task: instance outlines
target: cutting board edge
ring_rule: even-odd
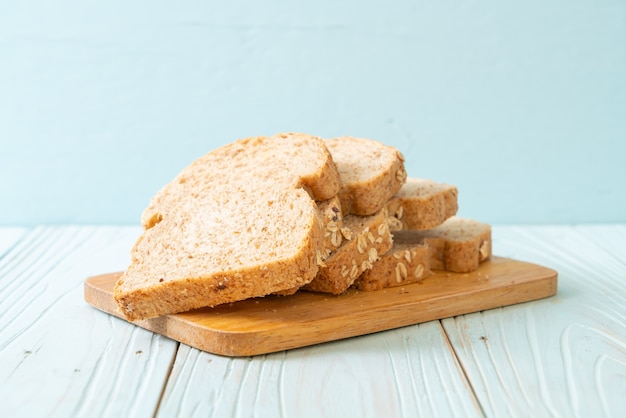
[[[457,296],[448,296],[412,303],[379,307],[373,311],[355,310],[344,319],[363,322],[382,313],[382,321],[372,321],[371,325],[354,330],[344,326],[333,327],[328,325],[334,318],[317,319],[314,328],[326,330],[321,333],[311,333],[309,324],[305,321],[301,323],[298,331],[308,327],[308,338],[303,339],[298,335],[286,334],[279,338],[269,330],[234,332],[200,327],[195,323],[185,318],[185,314],[169,315],[163,317],[134,322],[133,324],[204,351],[220,355],[232,357],[252,356],[302,347],[394,329],[430,321],[547,298],[556,294],[558,285],[558,273],[554,270],[536,264],[498,257],[499,262],[513,261],[538,268],[543,274],[523,283],[471,290]],[[111,297],[107,301],[102,289],[93,285],[93,279],[103,278],[112,274],[89,277],[85,282],[85,301],[96,308],[124,320]],[[455,310],[448,307],[445,314],[439,314],[431,309],[426,310],[426,315],[420,314],[416,307],[437,303],[442,299],[453,303],[458,298],[466,298],[472,296],[478,295],[482,296],[480,304],[469,307],[459,302]],[[504,299],[494,298],[496,294],[505,295]],[[246,340],[246,345],[241,344],[242,339]]]

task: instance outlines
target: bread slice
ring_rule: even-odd
[[[350,137],[341,137],[327,140],[326,144],[340,173],[342,184],[339,196],[344,214],[370,215],[378,212],[395,193],[399,191],[406,178],[403,156],[397,149],[374,140]]]
[[[455,216],[448,219],[441,225],[430,230],[405,230],[393,232],[394,243],[399,245],[406,244],[424,244],[429,247],[430,255],[430,265],[432,269],[464,273],[476,270],[481,262],[490,258],[492,252],[491,225]]]
[[[282,134],[269,137],[256,137],[239,140],[214,150],[192,163],[155,195],[142,217],[145,230],[131,250],[131,264],[115,286],[114,296],[124,316],[131,321],[148,318],[265,295],[301,286],[313,280],[323,259],[324,231],[320,214],[315,202],[332,198],[339,191],[339,174],[322,139],[303,134]]]
[[[430,251],[428,246],[422,244],[406,243],[399,243],[395,242],[393,246],[388,252],[381,256],[380,260],[374,263],[371,269],[366,271],[358,277],[352,286],[359,290],[364,291],[374,291],[386,288],[405,285],[421,281],[432,273],[430,267]]]
[[[447,219],[455,215],[458,209],[458,191],[456,186],[425,179],[413,178],[408,178],[400,190],[387,203],[387,207],[390,217],[388,221],[392,231],[407,229],[425,230],[434,228],[440,225]]]
[[[392,237],[386,222],[387,212],[383,207],[377,214],[366,216],[350,215],[344,216],[344,224],[351,232],[351,239],[344,241],[342,245],[323,262],[315,279],[304,287],[306,290],[336,294],[341,294],[350,287],[356,278],[371,267],[378,260],[380,255],[388,251],[392,246]]]

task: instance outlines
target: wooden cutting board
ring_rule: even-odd
[[[465,274],[438,271],[420,283],[370,292],[351,290],[339,296],[301,291],[288,297],[270,296],[146,320],[133,322],[139,326],[204,351],[227,356],[250,356],[306,346],[489,309],[544,298],[557,294],[557,272],[544,266],[493,256],[490,261],[482,263],[478,270]],[[84,285],[85,300],[96,308],[122,318],[113,297],[114,284],[121,273],[111,273],[88,278]]]

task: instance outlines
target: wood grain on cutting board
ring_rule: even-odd
[[[464,274],[438,271],[420,283],[370,292],[351,290],[339,296],[302,291],[287,297],[272,296],[241,301],[212,308],[207,308],[135,322],[139,326],[205,351],[228,356],[244,356],[268,353],[361,335],[463,314],[547,297],[555,294],[557,287],[557,272],[538,265],[505,258],[493,257],[474,272]],[[113,298],[113,288],[120,272],[91,277],[85,281],[85,300],[96,308],[122,318]]]

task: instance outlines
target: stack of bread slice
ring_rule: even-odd
[[[213,150],[187,167],[153,197],[141,217],[144,230],[132,249],[130,266],[115,285],[114,297],[123,315],[132,321],[269,295],[290,295],[301,290],[341,294],[351,287],[366,291],[407,284],[424,279],[435,269],[469,273],[491,256],[491,230],[489,225],[455,216],[458,208],[456,187],[423,179],[407,178],[403,155],[395,148],[373,140],[345,137],[326,140],[310,135],[293,133],[242,139]]]
[[[303,289],[339,294],[351,287],[366,291],[404,285],[420,281],[430,275],[432,269],[464,273],[476,270],[480,263],[491,256],[491,225],[455,216],[458,210],[458,191],[455,186],[430,180],[407,177],[402,154],[396,148],[371,140],[348,137],[343,137],[325,141],[340,174],[341,186],[339,194],[344,224],[352,238],[339,247],[325,250],[328,256],[315,279]]]

